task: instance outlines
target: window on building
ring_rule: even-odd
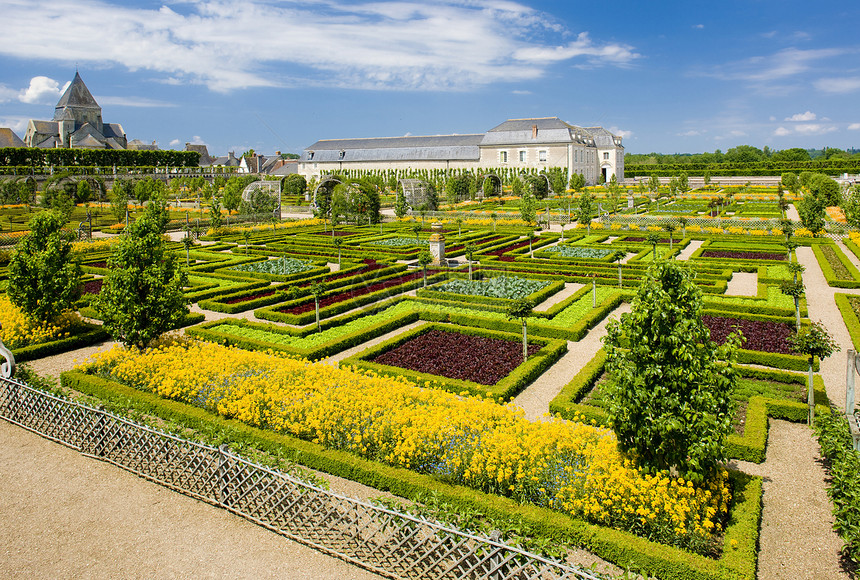
[[[500,151],[499,154],[499,159],[500,163],[507,163],[508,159],[508,155],[507,151]]]
[[[340,150],[339,155],[339,159],[344,159],[345,155],[345,150]]]
[[[547,151],[545,150],[540,150],[539,153],[539,161],[542,162],[546,162],[547,160]]]
[[[610,155],[609,152],[604,152],[603,154],[603,158],[604,160],[608,160],[610,159]]]
[[[528,151],[523,150],[519,151],[519,161],[524,164],[527,160],[527,152]]]
[[[314,151],[309,151],[308,154],[308,158],[309,160],[313,160],[314,158]]]

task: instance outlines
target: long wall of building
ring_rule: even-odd
[[[511,119],[483,134],[320,140],[304,150],[297,171],[309,179],[344,170],[375,171],[398,170],[439,170],[462,169],[479,172],[501,167],[538,171],[554,167],[565,168],[569,177],[574,173],[581,173],[589,184],[596,183],[602,178],[608,181],[614,174],[619,182],[624,180],[624,150],[621,138],[600,127],[586,128],[568,124],[556,117],[545,118]]]

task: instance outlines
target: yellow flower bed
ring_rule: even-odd
[[[69,328],[80,322],[80,317],[75,313],[68,313],[61,316],[55,324],[43,323],[29,319],[11,302],[7,296],[3,295],[0,299],[0,321],[2,321],[2,328],[0,328],[0,339],[9,349],[14,349],[69,337]]]
[[[839,223],[846,224],[847,221],[843,212],[840,207],[836,206],[830,206],[826,208],[827,215],[834,221]]]
[[[147,391],[193,404],[258,427],[291,434],[335,449],[343,449],[393,465],[442,476],[461,484],[545,506],[598,523],[632,531],[667,542],[700,545],[719,533],[730,500],[726,471],[707,485],[696,486],[679,478],[644,474],[619,452],[614,434],[608,429],[557,419],[529,422],[519,408],[413,385],[405,380],[303,361],[271,353],[251,352],[208,343],[190,342],[165,345],[142,352],[117,347],[99,355],[83,369]]]

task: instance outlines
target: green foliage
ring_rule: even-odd
[[[223,222],[221,211],[222,206],[221,201],[221,197],[215,194],[212,198],[209,210],[209,215],[210,227],[215,228],[220,228]]]
[[[60,148],[52,149],[30,148],[13,148],[0,148],[0,166],[33,166],[37,167],[58,166],[101,166],[105,167],[118,166],[170,166],[197,167],[199,160],[199,153],[186,151],[147,151],[104,149]]]
[[[578,204],[578,216],[579,222],[587,225],[590,234],[590,223],[595,211],[595,207],[594,200],[590,192],[586,191],[579,197]]]
[[[833,504],[834,529],[844,541],[843,554],[854,563],[860,562],[860,492],[860,455],[853,448],[848,422],[845,416],[833,409],[830,414],[822,414],[814,425],[823,456],[829,460],[829,483],[827,492]]]
[[[575,192],[581,191],[585,186],[585,178],[583,174],[579,173],[572,173],[569,183],[569,188]]]
[[[469,194],[469,186],[470,178],[464,175],[458,175],[448,179],[445,187],[448,204],[453,204],[466,199]]]
[[[394,209],[395,215],[398,219],[402,219],[407,213],[409,208],[406,202],[405,195],[401,188],[397,188],[396,199]]]
[[[633,301],[632,312],[608,324],[604,341],[611,380],[609,409],[610,421],[623,449],[634,454],[639,465],[652,471],[675,470],[686,478],[701,481],[709,477],[726,458],[726,440],[732,429],[732,393],[737,380],[734,363],[741,338],[733,334],[721,347],[714,344],[701,318],[702,296],[689,269],[673,261],[657,263],[650,268]]]
[[[454,279],[434,288],[440,292],[508,299],[520,299],[540,290],[551,283],[547,280],[537,280],[510,276],[497,276],[481,280],[472,281],[460,279]]]
[[[786,172],[781,174],[781,181],[782,185],[792,193],[797,193],[800,187],[800,183],[796,174],[792,172]]]
[[[821,359],[827,358],[835,352],[839,352],[840,348],[836,342],[823,326],[820,322],[814,322],[808,326],[804,327],[794,335],[788,338],[793,351],[808,356],[811,362],[814,357]]]
[[[536,204],[535,199],[530,190],[526,189],[523,193],[520,208],[521,217],[523,221],[530,225],[534,223],[536,218]],[[515,181],[517,184],[519,181]]]
[[[823,229],[825,220],[825,211],[826,207],[822,198],[815,193],[811,192],[803,196],[802,200],[797,206],[798,213],[805,228],[809,230],[814,234]]]
[[[534,198],[539,200],[547,197],[549,190],[547,180],[544,176],[532,175],[528,175],[525,179],[526,187]]]
[[[810,181],[809,187],[810,191],[818,197],[825,206],[835,206],[839,205],[841,200],[839,183],[827,176],[822,174],[815,174]]]
[[[299,197],[304,195],[307,190],[307,182],[304,176],[297,174],[292,174],[285,177],[283,181],[283,193],[288,196],[294,196]]]
[[[855,185],[848,189],[842,199],[840,206],[846,218],[847,223],[857,228],[860,228],[860,185]]]
[[[272,260],[266,260],[233,266],[231,269],[239,271],[275,274],[280,275],[290,275],[310,270],[315,267],[313,262],[306,260],[288,257],[282,257]]]
[[[13,253],[9,267],[9,281],[7,292],[12,303],[28,316],[42,322],[52,322],[65,311],[69,310],[78,296],[81,273],[80,265],[73,259],[71,243],[74,239],[74,232],[61,230],[66,222],[58,212],[40,212],[29,220],[29,232],[20,240]]]
[[[131,180],[123,179],[116,179],[110,191],[109,196],[111,211],[118,222],[124,221],[129,200],[133,192],[133,184]]]
[[[95,306],[103,318],[105,329],[116,339],[128,346],[143,348],[167,330],[176,327],[188,313],[187,300],[182,291],[187,282],[186,272],[177,265],[175,256],[165,251],[158,208],[151,204],[134,223],[130,224],[108,260],[109,273],[106,277],[101,292],[95,302]]]

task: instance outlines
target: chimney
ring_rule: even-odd
[[[538,127],[535,123],[533,126],[532,124],[532,139],[537,139],[538,131]]]

